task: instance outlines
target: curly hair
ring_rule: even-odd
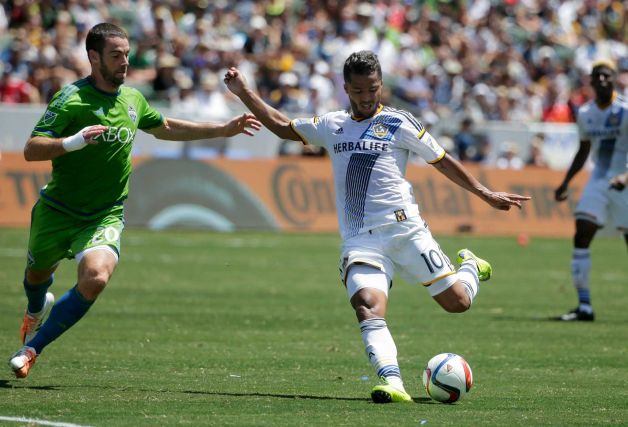
[[[352,74],[363,75],[368,75],[374,72],[376,72],[379,78],[382,79],[382,73],[380,64],[377,55],[371,51],[363,50],[364,51],[355,52],[350,55],[344,63],[343,74],[345,82],[350,82],[351,76]]]

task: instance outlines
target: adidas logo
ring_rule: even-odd
[[[344,132],[343,128],[341,127],[339,128],[333,132],[333,134],[338,135],[343,134]]]
[[[105,117],[105,115],[104,111],[102,107],[101,107],[97,110],[93,111],[94,114],[98,117]]]

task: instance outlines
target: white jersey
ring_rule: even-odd
[[[357,121],[346,111],[331,112],[319,117],[292,120],[291,126],[304,142],[326,148],[332,160],[340,234],[344,240],[382,225],[402,221],[407,218],[419,216],[419,210],[415,200],[411,184],[404,177],[410,152],[416,153],[429,163],[434,163],[445,157],[445,151],[423,127],[419,121],[406,111],[380,106],[375,116]]]
[[[628,100],[620,96],[615,95],[611,105],[601,110],[594,100],[586,103],[578,110],[577,123],[581,140],[591,140],[591,150],[595,166],[592,173],[592,179],[608,179],[627,170],[628,154]]]

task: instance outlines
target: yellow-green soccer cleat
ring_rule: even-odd
[[[405,402],[411,402],[412,400],[411,396],[403,390],[399,390],[388,384],[381,384],[376,386],[372,390],[371,394],[372,400],[376,403],[382,403]]]
[[[486,281],[490,279],[492,274],[492,268],[490,264],[485,260],[478,257],[470,250],[465,248],[458,251],[457,258],[457,263],[460,264],[470,259],[475,261],[477,267],[478,275],[478,279],[481,281]]]

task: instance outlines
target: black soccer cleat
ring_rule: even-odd
[[[595,316],[593,312],[587,312],[579,310],[579,308],[576,308],[562,315],[550,318],[551,320],[562,321],[594,321]]]

